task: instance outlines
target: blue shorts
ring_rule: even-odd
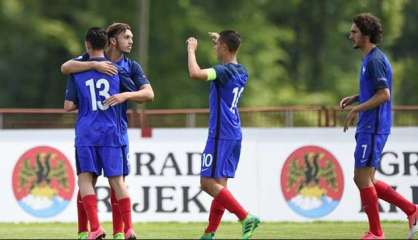
[[[76,165],[77,175],[81,173],[88,172],[100,176],[103,170],[105,177],[124,176],[126,172],[129,173],[129,166],[127,156],[127,146],[116,147],[112,147],[92,146],[90,147],[76,147]]]
[[[388,134],[384,134],[362,133],[356,133],[355,138],[357,143],[354,155],[355,159],[355,168],[359,168],[370,167],[378,168],[380,165],[380,161],[382,152],[388,137]]]
[[[130,167],[129,154],[129,145],[125,145],[127,146],[123,146],[122,148],[124,156],[123,161],[123,176],[125,176],[129,175],[130,171]]]
[[[239,161],[241,148],[241,140],[222,140],[208,139],[205,149],[202,155],[201,164],[201,177],[222,178],[233,178]]]

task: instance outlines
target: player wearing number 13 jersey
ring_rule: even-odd
[[[228,178],[233,178],[239,161],[242,136],[240,118],[238,108],[239,101],[248,80],[248,74],[243,65],[238,64],[236,56],[240,45],[240,37],[238,33],[230,30],[226,30],[219,33],[209,33],[215,45],[216,54],[220,64],[208,69],[201,69],[197,63],[195,53],[197,46],[197,40],[192,37],[187,40],[188,60],[189,75],[191,79],[211,81],[209,99],[209,107],[210,111],[209,120],[209,132],[206,146],[202,155],[201,174],[201,189],[213,197],[210,212],[209,223],[201,239],[213,239],[222,217],[225,210],[226,209],[235,214],[242,223],[242,239],[249,239],[260,222],[258,218],[250,214],[244,209],[227,188],[227,184]]]
[[[95,70],[91,70],[78,73],[71,74],[67,84],[65,99],[65,104],[73,103],[79,110],[75,128],[75,140],[77,167],[77,173],[88,172],[98,176],[100,175],[103,167],[105,177],[123,176],[123,168],[121,158],[125,156],[121,148],[124,144],[121,132],[121,121],[120,106],[110,106],[104,103],[110,96],[120,93],[120,80],[118,75],[110,76]],[[86,36],[86,48],[95,55],[90,54],[91,60],[100,61],[106,61],[103,49],[101,49],[104,39],[104,46],[107,41],[107,34],[103,29],[97,28],[90,28]],[[106,159],[111,159],[112,163],[105,163]]]
[[[120,88],[121,92],[113,95],[106,99],[105,103],[111,106],[120,106],[120,110],[121,135],[123,142],[124,157],[123,166],[123,176],[129,175],[128,151],[129,147],[127,127],[128,128],[126,110],[128,100],[141,103],[152,101],[154,94],[151,86],[147,78],[138,63],[124,56],[131,52],[133,44],[133,34],[129,25],[125,23],[113,23],[107,29],[108,44],[105,53],[109,61],[92,61],[90,54],[88,52],[75,60],[69,60],[61,66],[61,71],[65,74],[78,73],[90,70],[94,70],[111,75],[118,74],[120,79]],[[126,198],[124,194],[119,194],[111,187],[111,194],[112,215],[113,229],[113,239],[131,239],[135,235],[130,221],[125,221],[130,219],[131,209],[130,199]],[[78,228],[79,236],[85,235],[87,230],[86,215],[81,205],[81,201],[77,201],[78,217]]]
[[[68,84],[74,86],[68,87],[67,100],[73,100],[78,107],[78,116],[75,129],[76,129],[75,147],[98,146],[119,147],[124,145],[122,141],[120,121],[120,110],[118,105],[111,107],[103,103],[105,99],[113,95],[120,93],[120,84],[118,75],[110,76],[94,70],[71,74]],[[105,57],[101,58],[91,58],[91,60],[98,61],[107,61]],[[75,93],[70,92],[74,89]]]
[[[113,96],[120,93],[120,80],[118,75],[110,76],[95,70],[91,70],[72,74],[68,82],[66,91],[64,107],[67,111],[78,108],[78,118],[76,122],[76,137],[75,141],[76,151],[76,164],[81,201],[83,205],[82,209],[78,208],[78,213],[81,210],[85,211],[87,219],[90,224],[90,230],[87,237],[89,239],[100,239],[104,238],[105,234],[103,229],[99,223],[97,211],[97,198],[94,189],[95,179],[103,171],[116,195],[120,199],[119,204],[129,197],[126,186],[123,180],[124,166],[126,155],[125,145],[122,130],[120,105],[111,105],[107,100]],[[106,61],[104,54],[104,48],[108,40],[106,30],[98,28],[90,28],[86,35],[85,45],[90,58],[95,61]],[[130,203],[128,203],[129,211],[121,211],[121,208],[117,209],[121,214],[123,219],[123,223],[127,228],[125,235],[125,239],[136,239],[131,223]],[[86,232],[82,230],[79,235],[81,239],[87,236],[80,234]]]
[[[120,105],[113,106],[105,105],[104,100],[115,94],[120,93],[120,81],[118,75],[110,76],[93,70],[72,74],[67,83],[66,98],[66,103],[71,102],[77,106],[78,110],[78,116],[75,128],[76,168],[79,181],[80,196],[90,225],[90,232],[87,239],[98,239],[105,235],[104,231],[100,226],[97,213],[97,200],[92,183],[94,184],[94,178],[101,175],[102,169],[111,184],[123,175],[123,165],[125,154],[121,132],[120,115]],[[92,57],[92,60],[99,61],[105,61],[104,56],[98,58]]]

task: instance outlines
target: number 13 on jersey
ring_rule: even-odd
[[[110,86],[108,80],[104,79],[99,79],[94,85],[94,79],[90,79],[85,83],[87,87],[89,87],[91,97],[91,101],[92,111],[97,111],[98,108],[103,111],[108,109],[110,107],[108,106],[103,104],[102,101],[97,101],[96,96],[96,89],[99,90],[99,96],[103,96],[106,99],[110,97],[109,92]],[[100,90],[102,87],[103,86],[103,90]]]

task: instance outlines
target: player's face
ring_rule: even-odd
[[[353,48],[355,49],[362,48],[365,44],[366,38],[367,37],[363,35],[357,26],[353,23],[351,27],[350,34],[349,33],[349,38],[352,42],[353,44]]]
[[[123,53],[130,53],[132,49],[133,43],[133,34],[130,30],[126,30],[125,32],[119,34],[116,39],[116,45],[117,49]]]

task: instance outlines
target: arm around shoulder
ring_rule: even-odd
[[[67,61],[61,65],[61,72],[66,75],[68,75],[74,73],[90,70],[95,68],[96,61],[77,61],[72,59]]]

